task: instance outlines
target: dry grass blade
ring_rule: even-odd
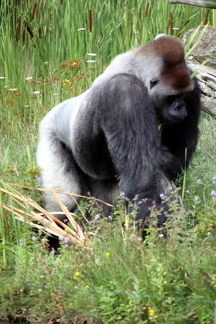
[[[57,235],[56,233],[58,232],[58,236],[65,236],[65,234],[64,230],[59,227],[55,228],[51,228],[53,227],[50,225],[48,220],[47,219],[47,223],[43,220],[38,217],[36,213],[33,215],[30,213],[25,212],[22,210],[18,208],[9,206],[10,205],[3,204],[3,208],[11,212],[15,215],[15,218],[23,222],[27,222],[30,225],[40,230],[45,233],[48,233],[53,235]],[[29,220],[32,219],[42,223],[44,225],[41,225],[32,221]]]
[[[61,201],[56,193],[52,190],[53,193],[56,199],[56,200],[64,213],[75,230],[77,234],[78,234],[81,239],[84,239],[85,237],[80,227],[77,223],[72,215],[67,208]]]
[[[20,189],[35,190],[41,191],[44,192],[55,192],[57,195],[57,193],[66,194],[70,196],[74,201],[75,203],[77,202],[76,199],[73,198],[76,197],[77,197],[85,199],[91,199],[93,198],[88,196],[76,194],[56,188],[55,190],[42,188],[38,187],[26,186],[18,184],[8,183],[7,186],[20,188]],[[94,198],[95,201],[107,205],[105,206],[113,207],[113,205],[102,200],[97,198]]]
[[[60,237],[66,238],[72,242],[78,242],[84,244],[86,238],[85,234],[75,220],[72,213],[69,212],[67,208],[63,205],[54,191],[53,192],[63,212],[62,212],[68,219],[71,227],[67,225],[54,216],[52,213],[47,211],[43,208],[35,201],[29,197],[28,197],[17,191],[14,188],[7,184],[4,184],[4,188],[0,188],[0,192],[6,194],[11,200],[11,205],[5,203],[2,205],[4,209],[13,213],[17,219],[23,222],[28,222],[28,224],[46,233]]]

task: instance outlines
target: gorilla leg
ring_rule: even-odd
[[[42,183],[42,187],[46,189],[54,189],[63,204],[70,210],[74,209],[76,207],[76,203],[80,198],[76,196],[72,197],[64,193],[58,191],[67,191],[78,196],[83,193],[82,183],[83,183],[82,177],[83,177],[82,171],[79,169],[70,150],[59,140],[53,132],[48,130],[49,127],[47,123],[41,123],[40,130],[40,140],[37,153],[37,163],[41,170]],[[62,211],[52,192],[45,191],[43,194],[44,206],[47,211]],[[64,215],[58,215],[57,217],[62,220],[64,219]]]
[[[91,178],[93,177],[88,177],[87,181],[87,185],[89,190],[92,197],[94,197],[99,200],[98,203],[102,208],[104,213],[106,216],[110,215],[111,211],[111,207],[105,204],[107,203],[112,205],[115,200],[115,198],[119,195],[118,182],[116,178],[104,180],[98,180]]]

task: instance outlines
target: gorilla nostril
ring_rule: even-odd
[[[179,111],[183,110],[184,107],[181,105],[176,105],[174,109],[175,111]]]

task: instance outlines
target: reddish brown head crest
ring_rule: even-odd
[[[167,36],[165,37],[160,37],[156,40],[151,43],[154,47],[154,54],[162,57],[165,65],[173,65],[184,60],[184,51],[183,47],[181,43],[178,39],[174,37]]]
[[[179,91],[191,91],[193,88],[193,83],[191,79],[185,62],[184,55],[184,49],[182,44],[180,40],[175,37],[171,36],[160,36],[160,37],[151,42],[150,42],[145,45],[140,47],[137,52],[137,56],[141,54],[151,58],[154,60],[154,58],[161,58],[162,63],[159,71],[161,78],[163,82],[174,90]]]
[[[183,90],[189,87],[188,91],[189,90],[192,90],[192,81],[189,74],[184,61],[173,65],[169,65],[165,66],[161,72],[161,76],[164,82],[168,85],[173,89],[178,90]]]
[[[180,41],[173,37],[159,37],[155,42],[155,54],[161,56],[163,60],[164,64],[161,74],[163,81],[173,89],[178,90],[183,90],[187,88],[192,88],[192,82],[184,60],[184,50],[182,45]]]

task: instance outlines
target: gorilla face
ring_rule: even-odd
[[[183,95],[177,95],[173,96],[169,96],[164,99],[159,105],[157,103],[156,112],[159,121],[165,124],[176,124],[181,122],[187,117],[188,113],[186,108],[186,104],[185,104]]]

